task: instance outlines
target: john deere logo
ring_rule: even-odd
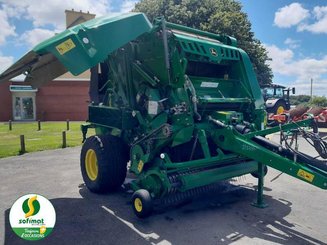
[[[51,233],[54,227],[56,219],[56,216],[54,208],[49,200],[44,197],[40,195],[34,194],[29,194],[19,198],[13,205],[10,211],[9,218],[10,224],[13,230],[17,235],[23,239],[28,240],[38,240],[42,239],[47,236]]]
[[[40,208],[40,204],[37,199],[37,197],[36,195],[30,198],[27,198],[23,203],[22,208],[25,214],[25,218],[27,218],[31,216],[35,215],[39,212]]]
[[[211,55],[216,57],[218,54],[217,55],[217,50],[213,48],[210,48],[209,50],[211,54]]]

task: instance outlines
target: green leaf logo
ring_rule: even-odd
[[[37,199],[37,198],[36,194],[35,196],[28,198],[23,202],[22,208],[25,214],[25,218],[27,218],[31,216],[35,215],[39,212],[40,208],[40,204]]]

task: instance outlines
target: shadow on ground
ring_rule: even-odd
[[[50,200],[56,209],[57,217],[56,225],[52,234],[43,240],[35,242],[39,244],[157,244],[229,244],[245,237],[262,239],[267,241],[282,244],[308,244],[313,243],[324,244],[323,242],[300,232],[295,229],[298,225],[287,222],[285,218],[291,211],[291,203],[283,199],[276,200],[267,195],[265,197],[269,207],[265,209],[258,209],[248,205],[255,197],[255,190],[248,187],[229,188],[231,191],[220,191],[203,195],[189,203],[169,208],[158,207],[152,216],[144,220],[137,219],[132,212],[130,205],[130,194],[122,190],[116,193],[107,195],[97,195],[89,192],[82,184],[80,190],[81,198],[60,198]],[[5,244],[30,244],[31,242],[25,241],[17,237],[12,231],[8,220],[9,208],[5,212]]]
[[[319,131],[319,136],[324,138],[325,137],[327,136],[327,132],[323,132]],[[326,129],[325,128],[325,130],[326,130]]]

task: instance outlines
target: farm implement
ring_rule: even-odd
[[[319,137],[314,117],[309,114],[305,119],[270,128],[265,128],[266,114],[264,101],[248,55],[237,46],[237,41],[230,36],[214,34],[167,22],[162,18],[157,18],[152,25],[143,13],[131,13],[113,17],[101,17],[70,28],[39,44],[3,73],[0,77],[0,81],[6,81],[22,73],[26,74],[26,82],[34,87],[38,87],[69,71],[75,76],[91,68],[89,116],[87,123],[81,126],[84,142],[80,157],[82,175],[88,190],[99,193],[116,191],[124,182],[127,171],[136,176],[130,185],[134,193],[132,199],[133,210],[138,217],[150,216],[154,201],[172,195],[188,194],[217,182],[250,173],[258,178],[258,188],[256,206],[264,208],[263,193],[263,180],[268,166],[276,169],[300,180],[323,189],[327,189],[327,178],[326,143]],[[320,158],[314,158],[298,150],[293,143],[304,131],[309,132],[307,136],[320,154]],[[280,143],[274,143],[264,137],[278,131],[281,136]],[[88,128],[95,128],[96,135],[87,138]],[[306,129],[313,128],[312,132]]]

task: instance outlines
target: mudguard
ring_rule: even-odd
[[[275,105],[280,99],[270,99],[266,100],[265,104],[266,106],[266,108],[273,108]]]

